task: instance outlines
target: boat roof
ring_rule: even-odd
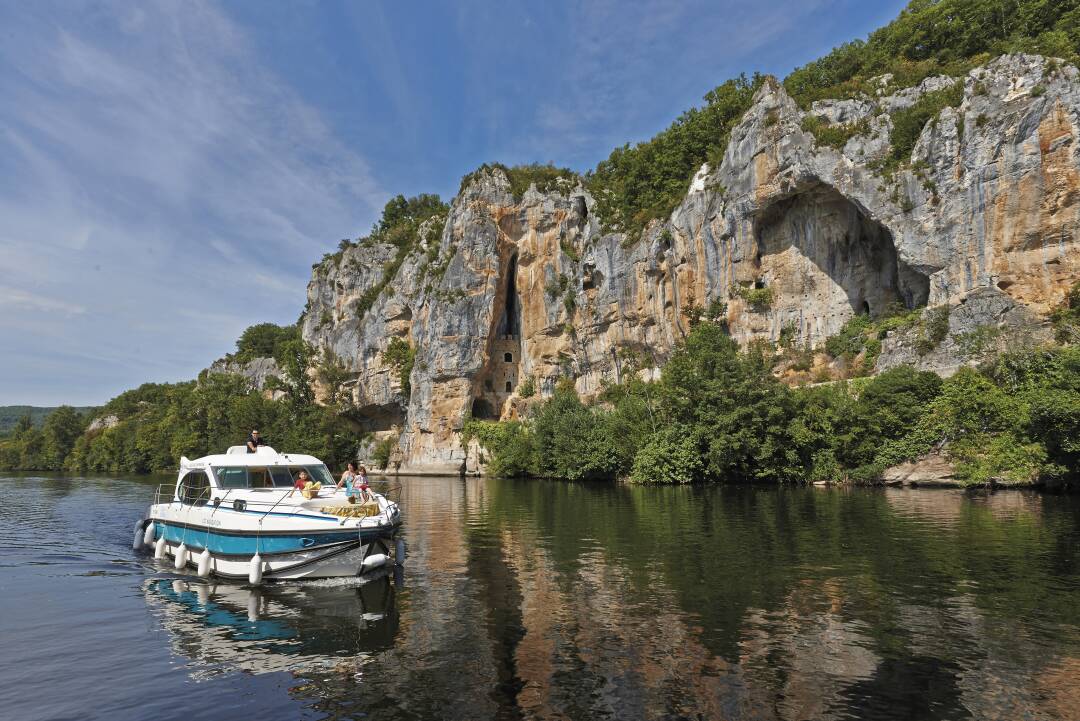
[[[313,456],[304,454],[280,453],[270,446],[259,446],[257,452],[249,453],[245,445],[231,446],[225,454],[214,454],[191,460],[182,457],[180,463],[181,468],[193,468],[209,466],[257,466],[261,467],[271,465],[295,465],[322,464],[321,460]]]

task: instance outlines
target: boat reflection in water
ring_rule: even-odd
[[[332,668],[342,670],[363,665],[372,655],[392,647],[399,625],[391,570],[383,569],[359,578],[333,579],[257,587],[211,583],[195,578],[152,579],[143,587],[149,606],[156,611],[171,639],[172,652],[189,660],[190,675],[196,680],[234,671],[256,674],[287,671],[292,673]]]

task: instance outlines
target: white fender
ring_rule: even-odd
[[[175,552],[175,556],[174,565],[175,569],[182,569],[186,565],[188,554],[187,544],[182,542]]]
[[[368,555],[363,561],[361,565],[362,572],[367,572],[386,565],[390,560],[389,555],[378,553]]]
[[[153,521],[150,521],[147,525],[143,535],[143,541],[144,545],[149,546],[154,543],[155,535],[155,525]]]
[[[249,574],[249,582],[252,584],[257,584],[261,583],[263,572],[263,564],[261,554],[257,553],[251,559]]]
[[[210,571],[210,565],[211,555],[209,549],[207,548],[198,556],[198,575],[204,578],[208,576]]]
[[[395,555],[395,561],[397,565],[404,565],[406,557],[406,546],[403,538],[399,538],[396,540]]]
[[[155,545],[155,559],[160,560],[164,558],[166,549],[165,548],[166,540],[164,536],[161,536],[157,541]]]
[[[138,551],[142,549],[143,545],[143,530],[141,527],[141,520],[135,524],[134,533],[132,546],[133,550]]]

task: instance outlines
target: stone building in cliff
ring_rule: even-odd
[[[766,82],[732,134],[720,167],[702,166],[682,202],[666,221],[651,224],[639,240],[603,231],[592,197],[580,186],[516,196],[501,170],[478,173],[454,200],[436,247],[408,256],[375,302],[356,310],[364,293],[378,283],[392,246],[356,246],[313,271],[302,335],[316,347],[332,350],[354,372],[353,401],[359,412],[386,419],[384,434],[397,423],[402,472],[456,473],[472,469],[458,435],[467,417],[510,417],[520,406],[517,390],[523,377],[533,378],[542,395],[561,377],[571,377],[581,393],[589,396],[620,375],[619,358],[628,353],[659,366],[688,331],[690,310],[723,300],[732,335],[741,342],[786,336],[799,345],[819,345],[855,314],[879,315],[891,307],[949,306],[950,336],[934,352],[918,356],[902,333],[885,337],[877,369],[907,362],[947,373],[965,360],[952,338],[980,326],[1024,328],[1031,338],[1045,337],[1045,315],[1080,277],[1080,75],[1076,68],[1035,56],[1003,56],[959,79],[939,77],[886,96],[816,102],[804,112],[777,82]],[[879,162],[890,150],[891,113],[953,82],[963,83],[963,100],[926,124],[905,167],[885,175]],[[393,337],[404,338],[416,351],[408,398],[381,356]],[[838,148],[818,143],[805,121],[810,114],[823,125],[865,128]],[[768,289],[769,303],[754,303],[752,291]]]

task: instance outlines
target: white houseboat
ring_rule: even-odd
[[[368,489],[361,497],[348,497],[344,489],[338,489],[326,466],[314,456],[279,453],[268,446],[260,446],[257,452],[249,453],[246,446],[233,446],[226,453],[190,460],[182,457],[177,482],[159,487],[156,499],[135,529],[134,548],[152,548],[157,559],[172,558],[176,570],[191,566],[201,575],[259,583],[264,579],[287,579],[356,576],[391,562],[391,552],[400,564],[404,559],[404,543],[397,537],[402,518],[397,504]],[[313,485],[304,491],[295,488],[300,472],[305,470]]]

